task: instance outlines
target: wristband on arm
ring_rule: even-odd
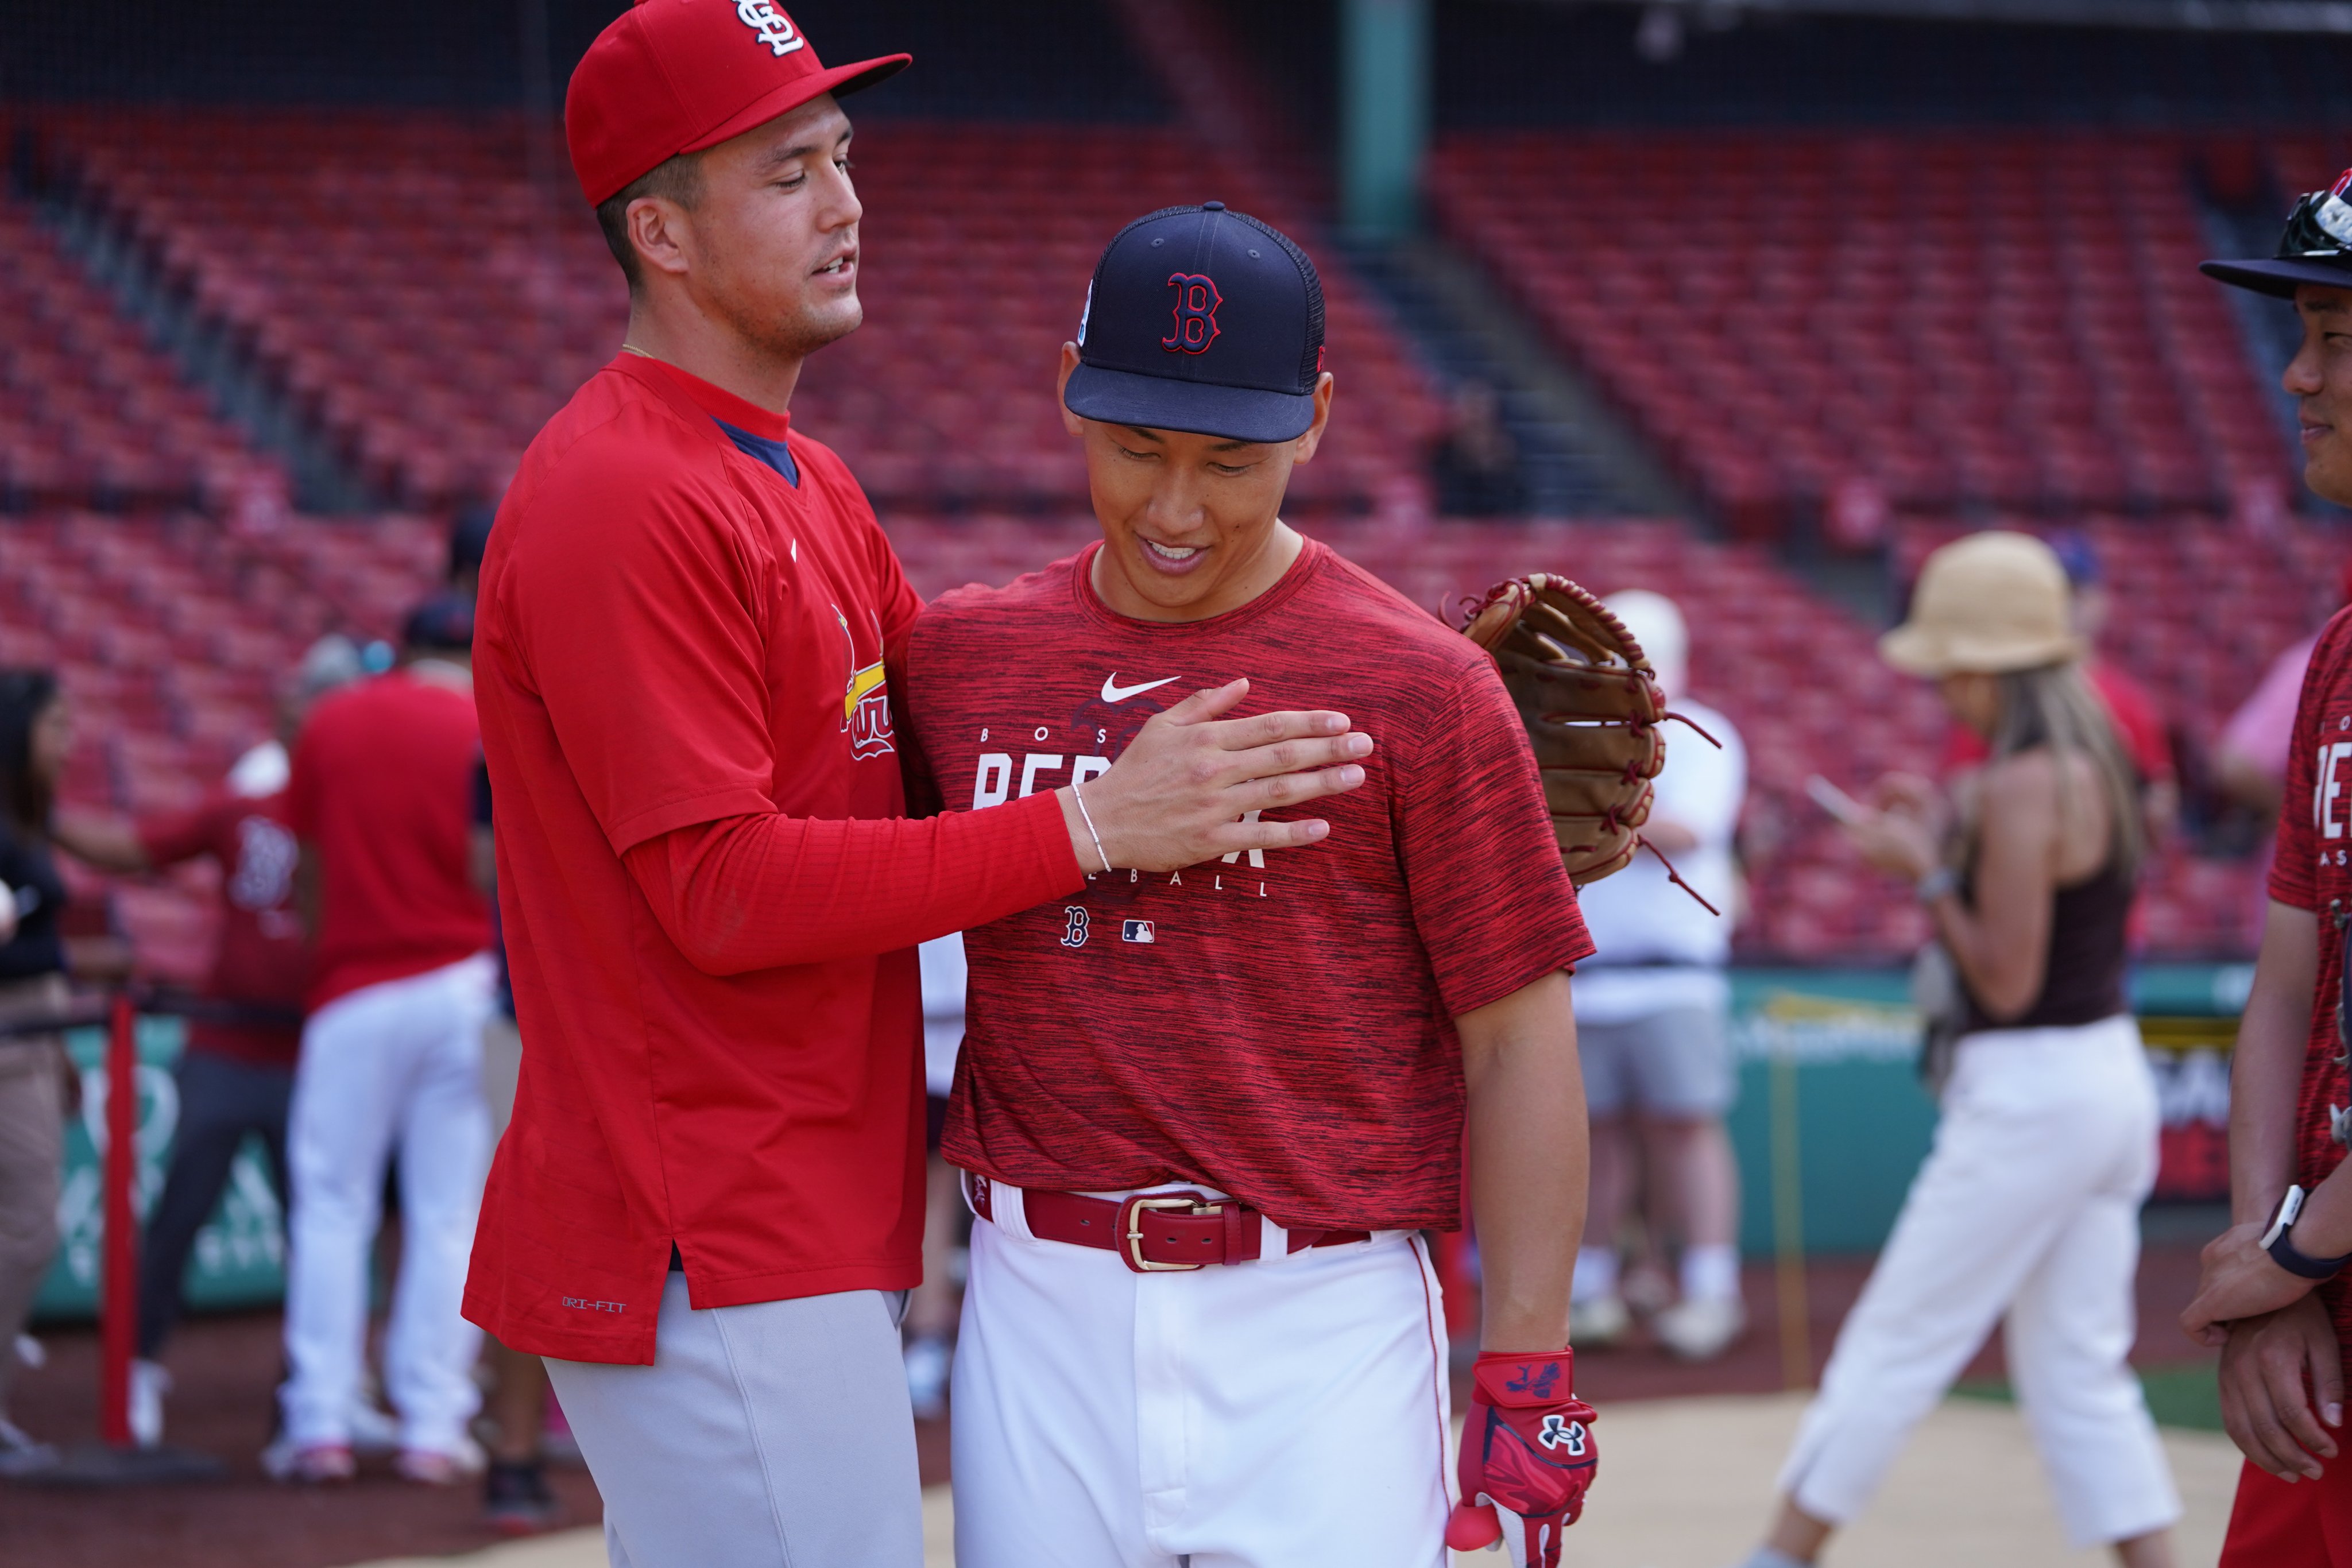
[[[2259,1244],[2276,1264],[2299,1277],[2317,1281],[2330,1280],[2352,1262],[2352,1253],[2326,1259],[2310,1257],[2295,1247],[2292,1239],[2293,1228],[2302,1213],[2306,1196],[2301,1186],[2291,1186],[2272,1224]]]

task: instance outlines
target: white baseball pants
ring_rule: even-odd
[[[1018,1190],[998,1184],[992,1192],[993,1220],[975,1223],[952,1386],[956,1560],[961,1568],[1293,1568],[1318,1563],[1358,1568],[1444,1568],[1448,1393],[1440,1289],[1418,1237],[1388,1232],[1360,1243],[1285,1254],[1285,1233],[1268,1226],[1264,1260],[1181,1272],[1133,1273],[1115,1253],[1035,1239],[1027,1231]]]
[[[384,1347],[384,1385],[407,1448],[447,1453],[460,1448],[479,1398],[470,1375],[481,1336],[459,1313],[489,1148],[489,1123],[480,1082],[480,1033],[491,1006],[492,960],[478,954],[452,966],[355,990],[320,1008],[306,1023],[289,1117],[289,1160],[292,1183],[285,1326],[289,1377],[279,1393],[288,1437],[299,1445],[349,1441],[348,1412],[362,1388],[368,1315],[369,1258],[379,1222],[386,1165],[397,1149],[403,1244]]]
[[[2130,1539],[2173,1524],[2181,1512],[2141,1390],[2126,1360],[2134,1340],[2138,1210],[2155,1178],[2158,1116],[2155,1090],[2135,1020],[2123,1016],[2084,1027],[1986,1031],[1960,1040],[1934,1145],[1862,1296],[1848,1316],[1780,1483],[1804,1511],[1834,1525],[1849,1522],[1864,1509],[1910,1430],[1939,1401],[2004,1313],[2009,1372],[2048,1473],[2065,1529],[2078,1548]]]

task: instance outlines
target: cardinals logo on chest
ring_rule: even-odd
[[[833,610],[849,647],[851,672],[845,684],[842,731],[849,737],[853,757],[860,760],[895,753],[895,736],[891,721],[885,664],[880,658],[861,666],[848,621],[836,604]]]

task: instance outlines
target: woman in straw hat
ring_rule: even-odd
[[[1896,669],[1934,680],[1953,713],[1989,742],[1990,759],[1952,801],[1918,777],[1888,776],[1845,826],[1872,865],[1914,883],[1957,979],[1957,1029],[1942,1070],[1940,1129],[1869,1281],[1846,1322],[1781,1476],[1782,1510],[1747,1568],[1811,1564],[1832,1532],[1859,1514],[1911,1428],[1932,1408],[2004,1315],[2009,1369],[2075,1544],[2108,1543],[2130,1568],[2169,1568],[2179,1505],[2150,1418],[2126,1358],[2133,1340],[2138,1209],[2154,1179],[2157,1099],[2123,988],[2126,923],[2143,847],[2137,779],[2081,666],[2063,567],[2047,546],[2022,534],[1984,531],[1940,549],[1925,562],[1909,620],[1882,639],[1882,657]]]

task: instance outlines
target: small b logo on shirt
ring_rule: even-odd
[[[1060,940],[1062,946],[1074,949],[1081,947],[1086,944],[1089,933],[1090,916],[1088,910],[1083,905],[1066,905],[1064,911],[1066,917],[1066,930]]]

